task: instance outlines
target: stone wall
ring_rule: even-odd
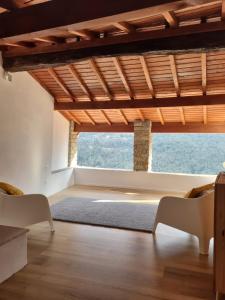
[[[152,144],[151,141],[151,122],[149,121],[135,121],[134,124],[134,171],[147,171],[151,169]]]
[[[69,136],[69,140],[68,157],[68,167],[72,167],[76,166],[77,158],[77,143],[78,133],[74,131],[74,122],[72,121],[70,121]]]

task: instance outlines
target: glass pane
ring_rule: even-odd
[[[133,169],[133,134],[131,133],[93,133],[80,133],[78,140],[78,152],[77,165],[82,166],[102,168],[121,169]]]
[[[219,172],[224,170],[223,165],[225,161],[225,134],[153,134],[153,152],[152,171],[159,172],[181,173],[200,174],[216,174]]]

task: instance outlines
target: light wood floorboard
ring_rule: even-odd
[[[49,232],[48,224],[43,223],[30,227],[28,243],[28,265],[0,286],[0,300],[7,300],[111,300],[179,300],[216,299],[213,292],[212,263],[212,244],[209,256],[199,256],[198,251],[198,245],[195,237],[160,224],[155,236],[151,234],[131,231],[59,222],[54,222],[56,231],[54,235]],[[164,193],[90,187],[73,187],[50,197],[50,204],[69,196],[98,197],[102,199],[114,199],[152,201],[158,201]]]

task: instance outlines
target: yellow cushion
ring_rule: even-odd
[[[19,189],[18,188],[11,185],[7,183],[1,182],[0,183],[0,188],[4,190],[4,192],[5,190],[7,194],[12,195],[24,195],[24,193]]]
[[[210,183],[212,184],[209,184],[202,186],[194,188],[185,195],[185,198],[196,198],[201,196],[205,191],[212,190],[214,189],[214,183]]]

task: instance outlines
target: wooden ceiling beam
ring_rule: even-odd
[[[23,3],[26,1],[16,0],[0,0],[0,7],[4,8],[8,10],[12,11],[16,9],[21,8],[26,6],[27,5]]]
[[[164,125],[158,122],[153,122],[152,125],[152,130],[151,128],[152,133],[225,133],[225,128],[224,123],[209,123],[205,125],[201,123],[188,123],[184,126],[178,122],[169,122]],[[98,124],[94,126],[89,124],[75,125],[74,130],[78,132],[124,132],[130,133],[134,132],[134,128],[133,123],[124,124],[118,123],[113,123],[112,125]]]
[[[222,4],[221,13],[221,18],[224,22],[225,18],[225,0],[222,0]]]
[[[73,35],[81,37],[85,39],[90,40],[95,38],[95,34],[91,31],[90,30],[86,30],[82,29],[84,30],[69,30],[68,32]]]
[[[95,9],[87,9],[90,5],[90,0],[83,0],[77,1],[71,0],[57,1],[55,0],[20,9],[20,11],[16,10],[7,14],[2,14],[0,17],[0,38],[20,35],[26,39],[32,32],[41,32],[47,36],[50,29],[60,28],[62,30],[68,29],[71,30],[78,30],[104,24],[110,24],[123,21],[127,19],[146,17],[150,15],[154,15],[166,10],[166,11],[184,8],[193,4],[188,0],[152,0],[150,1],[146,0],[132,1],[128,0],[112,1],[107,3],[107,6],[104,0],[95,0]],[[16,0],[1,0],[2,5],[8,6],[7,2],[11,2],[12,5]],[[207,0],[195,0],[195,4],[207,3]]]
[[[145,118],[141,110],[142,109],[138,109],[136,110],[141,120],[144,121],[145,119]]]
[[[96,125],[95,121],[94,120],[87,111],[83,111],[83,113],[92,125]]]
[[[75,97],[72,94],[67,88],[64,84],[62,80],[57,74],[53,68],[50,68],[47,70],[50,75],[57,83],[60,87],[65,93],[67,95],[74,101],[75,101]]]
[[[144,56],[140,56],[140,60],[144,74],[146,81],[152,97],[153,99],[155,96],[155,94],[154,89],[150,75],[149,69],[148,68],[147,63]]]
[[[88,97],[91,102],[92,100],[92,96],[89,90],[84,81],[79,74],[75,68],[71,65],[69,65],[68,68],[73,77],[78,83],[83,91]]]
[[[181,96],[180,95],[180,91],[179,80],[177,70],[176,63],[174,55],[169,55],[170,65],[173,79],[176,92],[177,97]],[[186,121],[185,120],[185,116],[184,112],[183,107],[181,107],[179,108],[181,119],[182,124],[185,125]]]
[[[93,125],[85,124],[80,125],[82,126],[75,125],[74,131],[79,132],[106,132],[117,133],[121,132],[122,133],[127,132],[131,133],[135,130],[134,129],[133,123],[128,123],[127,125],[123,123],[115,123],[111,125],[102,124],[98,124],[94,126]]]
[[[163,126],[165,123],[162,112],[160,108],[157,108],[157,113],[159,117],[160,121],[160,122]]]
[[[128,125],[128,121],[124,113],[120,108],[118,111],[118,112],[122,118],[125,124]]]
[[[208,123],[208,119],[207,106],[203,106],[203,123],[206,125]]]
[[[76,123],[76,124],[81,125],[81,122],[76,118],[78,117],[74,116],[73,112],[66,111],[68,112],[65,112],[69,115],[70,119]]]
[[[201,62],[202,78],[202,87],[203,95],[205,95],[207,91],[207,58],[206,53],[202,53],[201,56]]]
[[[105,110],[100,110],[101,113],[103,117],[108,125],[112,125],[112,124],[108,117],[104,111]]]
[[[114,26],[118,29],[122,31],[127,33],[131,33],[135,31],[136,30],[135,26],[132,26],[134,25],[127,23],[129,22],[116,22],[118,23],[114,23],[113,26]]]
[[[113,59],[112,57],[113,62],[118,73],[125,88],[131,99],[133,99],[133,94],[129,83],[126,77],[126,75],[123,69],[119,59],[118,57],[114,57]]]
[[[178,76],[177,72],[176,63],[174,55],[169,55],[170,65],[172,75],[175,88],[177,96],[179,97],[180,95],[180,89]]]
[[[167,11],[163,13],[163,17],[164,17],[166,21],[172,29],[173,28],[177,28],[179,24],[179,23],[178,19],[173,11]]]
[[[102,101],[87,101],[65,102],[61,102],[55,103],[55,110],[97,110],[104,109],[102,110],[117,109],[123,109],[130,108],[137,109],[146,108],[177,107],[195,106],[210,105],[225,105],[225,95],[204,95],[202,96],[174,97],[165,98],[149,99],[141,99],[133,101],[127,100]]]
[[[89,64],[91,68],[97,79],[101,85],[106,94],[109,98],[111,101],[113,97],[112,96],[105,80],[103,77],[103,76],[98,68],[94,59],[95,58],[90,58],[89,60]]]
[[[211,50],[225,49],[225,22],[211,22],[209,23],[204,23],[179,27],[176,29],[169,28],[165,30],[159,30],[144,32],[138,32],[110,37],[94,39],[90,41],[86,40],[74,43],[62,44],[47,46],[40,46],[28,49],[24,48],[13,49],[3,53],[3,62],[4,68],[8,71],[22,71],[34,69],[73,63],[78,60],[94,57],[113,56],[144,53],[155,54],[162,54],[189,53],[193,51],[198,52],[205,52]],[[6,39],[1,41],[5,43]]]

